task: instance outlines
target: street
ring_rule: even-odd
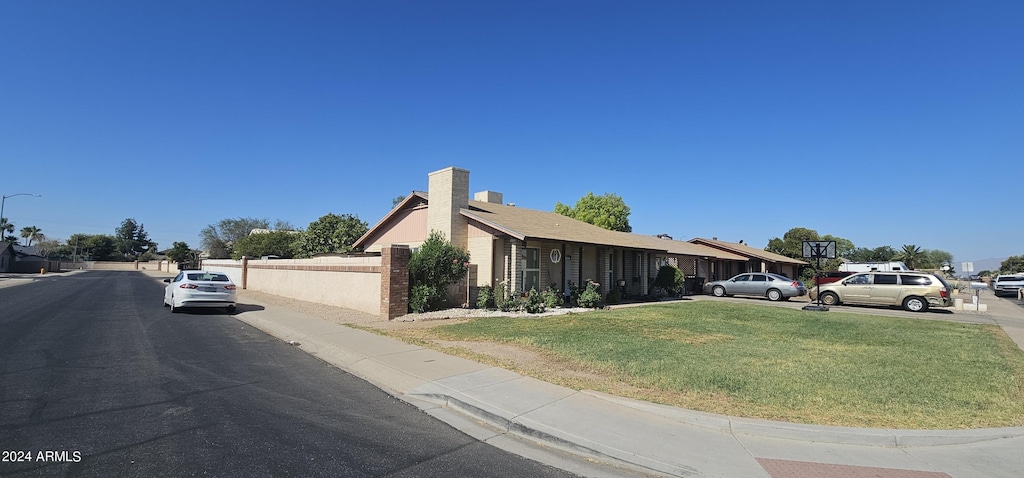
[[[54,275],[21,286],[0,288],[0,448],[3,452],[0,476],[517,476],[572,476],[565,472],[503,451],[468,436],[352,376],[215,309],[173,314],[161,305],[162,284],[143,274],[132,272],[92,271],[78,274]],[[239,312],[244,313],[248,305],[239,303]]]

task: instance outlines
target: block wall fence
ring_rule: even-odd
[[[408,312],[409,272],[408,267],[411,251],[408,246],[385,246],[379,256],[355,257],[329,257],[309,259],[281,259],[267,260],[243,258],[239,260],[203,260],[201,266],[202,270],[224,272],[242,289],[253,290],[289,298],[347,308],[376,315],[385,320],[391,320]]]

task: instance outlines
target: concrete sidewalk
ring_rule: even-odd
[[[359,377],[479,439],[507,449],[523,437],[547,446],[652,474],[675,476],[763,477],[1019,477],[1024,469],[1024,427],[958,431],[891,430],[814,426],[738,418],[702,413],[552,385],[529,377],[266,304],[259,310],[242,311],[235,317]],[[1015,328],[1024,322],[1010,317]]]

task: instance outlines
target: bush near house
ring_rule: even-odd
[[[554,308],[561,307],[564,303],[564,298],[561,291],[553,284],[543,293],[544,303],[547,308]]]
[[[685,277],[683,273],[678,267],[671,265],[665,265],[660,267],[656,278],[653,285],[664,290],[670,295],[676,295],[680,293],[684,287]]]
[[[412,254],[409,262],[410,284],[410,309],[416,313],[439,309],[445,306],[448,287],[464,279],[467,273],[470,256],[468,252],[451,244],[440,232],[432,231],[419,250]]]
[[[523,308],[526,312],[531,314],[542,313],[546,310],[545,299],[544,295],[539,292],[534,288],[531,288],[523,302]]]
[[[478,293],[477,307],[481,309],[492,309],[496,308],[495,293],[494,288],[489,285],[484,285],[479,288]]]

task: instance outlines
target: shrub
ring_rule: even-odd
[[[520,310],[522,306],[522,302],[519,297],[511,294],[508,294],[503,298],[499,301],[497,305],[500,310],[504,312],[514,312]]]
[[[478,288],[478,294],[477,307],[483,309],[492,309],[496,307],[495,300],[495,293],[493,288],[487,284]]]
[[[413,253],[409,263],[410,285],[410,309],[416,311],[413,305],[414,300],[417,305],[427,307],[422,311],[435,310],[443,306],[446,298],[448,286],[456,283],[464,278],[468,271],[469,254],[465,250],[455,247],[440,233],[432,230],[426,241],[421,245],[419,250]],[[433,288],[433,293],[427,293],[424,287]]]
[[[496,294],[496,305],[498,309],[504,312],[511,312],[521,310],[522,302],[517,295],[508,291],[504,283],[500,283],[498,290],[499,294]]]
[[[560,290],[553,285],[546,290],[543,294],[544,303],[547,308],[554,308],[561,307],[564,303],[564,298]]]
[[[527,294],[526,299],[522,302],[522,306],[525,311],[532,314],[545,312],[545,297],[534,288],[532,288]]]
[[[443,303],[444,295],[439,295],[437,289],[425,284],[420,284],[411,287],[409,306],[413,313],[420,313],[435,309],[439,304]]]
[[[653,285],[664,290],[671,295],[679,294],[683,289],[685,280],[685,276],[681,270],[675,266],[671,265],[665,265],[660,267],[656,278]]]
[[[599,306],[601,301],[601,296],[597,291],[598,284],[590,281],[589,280],[586,288],[580,293],[577,302],[578,306],[586,308],[595,308]]]

